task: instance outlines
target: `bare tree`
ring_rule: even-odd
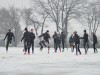
[[[43,13],[42,14],[44,13],[48,15],[50,19],[51,19],[55,22],[58,33],[59,31],[60,16],[60,3],[59,5],[60,1],[61,0],[47,0],[47,2],[46,2],[39,0],[33,0],[34,4],[34,7],[32,8],[39,7],[38,10],[41,9]]]
[[[99,9],[99,5],[98,2],[92,2],[94,3],[90,3],[88,10],[89,8],[91,13],[88,13],[88,25],[90,33],[92,32],[96,33],[97,30],[100,24],[99,11],[100,7]]]
[[[89,31],[89,35],[91,35],[92,32],[96,33],[100,24],[100,20],[99,13],[100,9],[99,6],[100,8],[98,0],[94,0],[96,1],[88,1],[85,8],[84,9],[80,20],[81,24],[82,22],[86,24],[84,24],[82,25],[88,27]]]
[[[86,1],[82,0],[48,0],[44,1],[40,0],[33,0],[31,1],[35,4],[32,5],[34,5],[33,9],[35,7],[39,7],[36,9],[40,9],[39,8],[47,14],[48,14],[50,20],[51,18],[56,25],[56,26],[58,33],[61,29],[66,35],[66,39],[67,38],[68,32],[68,26],[69,22],[71,19],[75,19],[76,17],[80,16],[80,12],[82,9],[83,5],[82,4]]]
[[[33,9],[35,6],[38,10],[40,8],[42,11],[45,11],[43,12],[47,14],[51,17],[49,18],[53,18],[51,19],[56,23],[57,31],[59,31],[59,29],[63,30],[63,28],[66,28],[64,27],[68,28],[66,27],[67,25],[66,26],[67,22],[68,21],[72,19],[76,17],[74,16],[80,15],[77,13],[81,13],[79,12],[80,8],[81,10],[82,4],[84,1],[85,0],[48,0],[44,1],[38,0],[32,0],[34,3],[35,1]],[[60,25],[62,22],[62,27],[60,27],[59,23]],[[38,6],[39,8],[37,8]]]
[[[42,7],[37,7],[38,4],[34,4],[33,2],[33,8],[32,8],[34,12],[35,14],[36,12],[37,17],[41,18],[39,20],[41,28],[41,34],[42,34],[44,29],[45,23],[47,19],[48,17],[49,19],[48,15],[49,16],[43,9],[40,8]],[[37,3],[36,1],[35,3]]]
[[[9,11],[5,8],[1,8],[0,11],[0,33],[6,33],[8,29],[10,29],[12,27],[10,23],[9,22]]]
[[[13,31],[15,35],[15,46],[17,46],[17,45],[20,40],[21,36],[20,37],[21,33],[20,20],[20,15],[21,17],[20,12],[20,10],[16,8],[13,6],[12,5],[9,9],[9,18],[10,18],[9,22],[12,26]]]
[[[24,22],[25,20],[26,26],[31,25],[33,25],[37,36],[38,34],[38,32],[37,31],[40,26],[40,22],[39,21],[32,10],[33,9],[28,8],[30,9],[24,9],[22,13],[23,18]]]
[[[17,45],[20,40],[21,31],[20,22],[20,10],[16,8],[13,6],[9,7],[11,8],[5,9],[7,8],[2,8],[0,11],[0,16],[1,14],[0,18],[1,32],[5,33],[9,30],[7,29],[12,29],[15,35],[15,46],[17,46]]]

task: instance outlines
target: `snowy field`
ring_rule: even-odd
[[[58,49],[58,52],[56,53],[54,53],[54,49],[52,48],[49,55],[47,52],[47,51],[46,47],[42,52],[38,49],[40,48],[35,48],[35,54],[28,55],[24,55],[23,52],[23,48],[12,48],[14,47],[9,48],[9,52],[7,53],[6,54],[5,48],[0,47],[0,75],[100,75],[100,52],[97,54],[93,54],[93,49],[89,49],[89,53],[86,55],[84,55],[84,49],[81,49],[82,53],[82,55],[76,56],[74,51],[74,53],[73,54],[69,48],[68,51],[65,49],[65,52],[60,53]],[[99,48],[98,51],[100,50]]]

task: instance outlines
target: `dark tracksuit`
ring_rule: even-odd
[[[12,41],[12,37],[13,38],[15,42],[15,37],[13,33],[12,32],[8,32],[5,37],[4,40],[7,38],[6,49],[7,52],[8,50],[9,43],[10,45]]]
[[[59,35],[58,35],[56,36],[55,37],[55,52],[57,52],[58,46],[60,51],[61,53],[61,46],[60,48],[61,43],[61,39]]]
[[[95,35],[93,35],[93,45],[94,53],[97,52],[98,52],[95,45],[98,43],[97,38],[97,36]]]
[[[45,40],[43,40],[39,42],[41,52],[43,48],[44,45],[46,47],[47,46],[45,42]]]
[[[78,35],[76,33],[74,36],[74,41],[76,49],[76,55],[78,55],[78,51],[81,55],[80,47],[79,49],[80,45],[80,39]]]
[[[63,47],[63,51],[64,50],[65,38],[65,34],[61,34],[61,42]]]
[[[24,40],[24,46],[25,44],[24,48],[26,53],[27,51],[27,49],[29,54],[30,52],[30,48],[31,44],[30,40],[31,42],[31,36],[30,32],[26,31],[23,36],[21,40],[21,41]]]
[[[31,36],[30,40],[32,41],[30,41],[32,48],[32,53],[34,53],[34,44],[35,34],[32,32],[30,32]]]
[[[55,50],[55,45],[56,41],[55,36],[56,38],[57,34],[54,34],[52,38],[54,39],[54,48]]]
[[[74,40],[73,36],[70,36],[69,41],[69,43],[72,48],[73,49],[71,49],[73,53],[74,49]]]
[[[47,46],[46,43],[48,44],[48,54],[49,52],[50,47],[49,44],[50,35],[46,33],[44,33],[38,37],[43,37],[43,39],[44,40],[40,41],[39,45],[41,46],[40,49],[42,50],[43,49],[43,45],[46,47]]]
[[[82,40],[83,38],[83,45],[85,50],[85,54],[87,54],[87,53],[89,46],[88,34],[86,33],[84,33]]]

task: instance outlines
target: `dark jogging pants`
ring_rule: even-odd
[[[81,55],[81,53],[79,46],[81,46],[79,44],[75,44],[76,50],[76,55],[78,55],[78,51]]]
[[[7,40],[6,47],[6,51],[8,51],[9,43],[10,45],[12,40]]]
[[[65,42],[63,40],[62,42],[62,47],[64,50],[64,46]]]
[[[34,42],[31,42],[32,52],[33,54],[34,52]]]
[[[93,44],[94,53],[97,52],[98,52],[96,48],[96,44]]]
[[[24,45],[25,48],[25,52],[27,52],[27,49],[29,54],[30,52],[30,48],[31,44],[28,42],[24,42],[25,47]]]

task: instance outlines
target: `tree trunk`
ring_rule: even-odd
[[[59,32],[59,25],[57,21],[56,24],[57,32]]]
[[[35,28],[36,34],[37,35],[38,35],[37,28]]]
[[[15,29],[15,41],[14,46],[17,47],[17,42],[18,38],[17,33],[18,32],[16,28]]]
[[[41,35],[43,34],[44,27],[46,19],[47,19],[48,15],[45,17],[43,15],[44,20],[42,24]]]
[[[65,42],[67,48],[68,50],[68,43],[67,45],[68,40],[67,42],[68,30],[68,21],[66,17],[65,19],[65,27],[64,32],[66,37]]]
[[[64,31],[64,3],[63,2],[65,1],[62,0],[62,15],[61,13],[62,21],[62,31]]]

